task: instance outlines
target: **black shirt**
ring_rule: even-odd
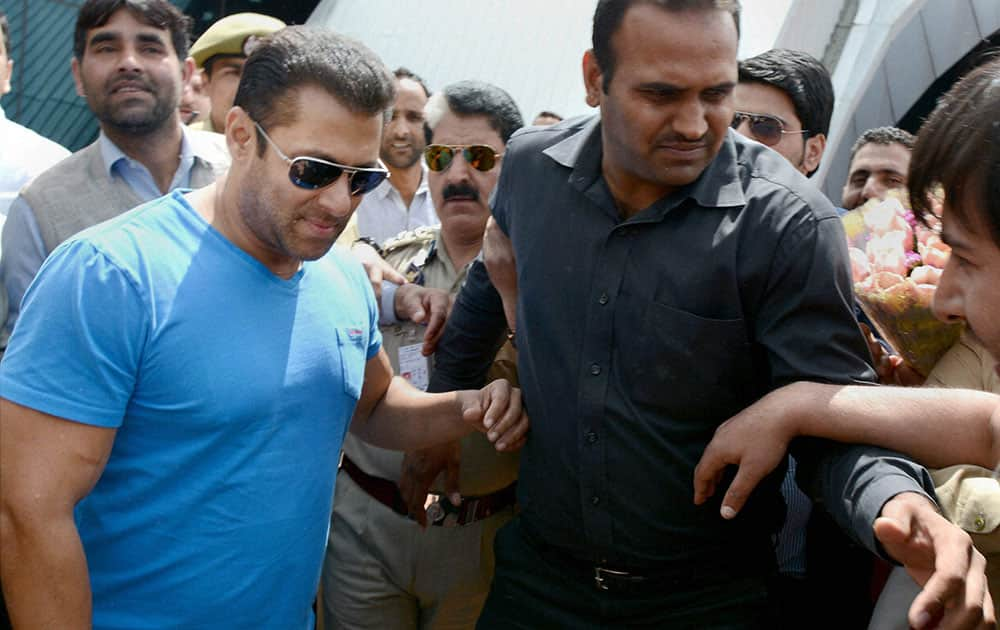
[[[770,535],[783,518],[779,470],[761,485],[737,519],[727,523],[718,514],[722,490],[706,506],[693,506],[693,467],[719,424],[772,389],[799,380],[861,384],[874,380],[867,348],[855,322],[844,232],[832,204],[779,155],[730,131],[718,155],[695,182],[623,221],[601,174],[600,120],[595,117],[521,132],[509,143],[493,203],[493,215],[512,241],[517,261],[519,376],[533,427],[522,457],[519,486],[523,526],[544,542],[578,559],[615,567],[741,570],[773,555]],[[926,473],[902,458],[872,459],[872,451],[816,449],[814,443],[795,452],[833,500],[850,496],[858,505],[839,504],[841,523],[852,523],[871,549],[871,523],[886,500],[901,491],[919,490]],[[471,271],[438,348],[432,390],[473,384],[504,323],[496,295],[480,265]],[[873,481],[891,469],[892,483]]]

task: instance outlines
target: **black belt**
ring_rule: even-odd
[[[703,584],[725,581],[718,570],[706,570],[686,565],[684,570],[659,570],[652,568],[614,567],[575,557],[543,541],[531,531],[531,527],[518,520],[517,524],[525,541],[543,558],[551,564],[561,567],[587,580],[592,580],[594,586],[597,590],[620,593],[679,587],[691,588]]]

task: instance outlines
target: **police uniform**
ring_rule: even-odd
[[[458,512],[446,502],[430,506],[429,517],[437,509],[440,523],[424,529],[404,515],[406,508],[399,504],[398,485],[403,454],[371,446],[350,435],[345,439],[344,462],[338,478],[330,534],[323,571],[323,612],[325,629],[342,628],[474,627],[493,575],[492,541],[496,530],[513,516],[518,454],[498,453],[482,434],[472,433],[461,441],[460,489],[464,497]],[[456,269],[439,237],[439,227],[422,227],[393,238],[384,245],[385,259],[412,282],[458,294],[468,268]],[[382,326],[383,346],[397,373],[425,389],[432,363],[420,354],[425,327],[411,322]],[[517,360],[508,344],[498,354],[490,378],[510,375]]]

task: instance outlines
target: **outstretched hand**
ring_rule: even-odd
[[[444,471],[444,491],[453,505],[458,506],[462,500],[459,489],[460,453],[460,441],[452,441],[434,447],[406,453],[402,463],[399,487],[403,499],[406,504],[408,513],[423,527],[428,526],[425,506],[426,499],[431,487],[440,474]]]
[[[426,324],[422,353],[425,357],[433,354],[437,343],[444,330],[444,326],[453,304],[453,298],[445,290],[425,287],[415,284],[405,284],[397,289],[394,298],[394,307],[396,318],[401,321],[409,320],[419,324]]]
[[[916,629],[931,628],[964,629],[996,628],[996,617],[985,574],[986,560],[975,548],[968,534],[945,519],[928,499],[916,493],[902,493],[889,500],[883,508],[881,517],[874,522],[874,533],[888,554],[901,563],[922,589],[910,607],[907,621]]]
[[[719,426],[697,465],[694,474],[694,503],[699,506],[713,496],[728,465],[738,466],[738,470],[723,499],[720,514],[724,519],[733,519],[745,504],[751,493],[760,481],[774,470],[785,458],[789,443],[794,436],[792,428],[780,421],[777,406],[782,405],[780,390],[776,390]]]

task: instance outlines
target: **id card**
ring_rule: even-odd
[[[413,386],[425,392],[429,383],[429,369],[428,358],[421,354],[422,343],[406,345],[400,346],[398,355],[400,376],[407,380]]]

